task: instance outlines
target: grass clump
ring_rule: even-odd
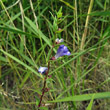
[[[0,0],[0,110],[37,110],[41,95],[44,82],[45,76],[38,73],[38,68],[42,66],[46,67],[50,56],[54,56],[57,51],[57,47],[53,48],[53,53],[51,54],[52,43],[54,42],[56,38],[63,38],[64,42],[62,44],[66,45],[71,53],[69,57],[65,56],[51,62],[50,66],[49,75],[51,75],[51,78],[47,78],[46,87],[50,89],[45,94],[42,101],[42,106],[38,109],[51,110],[74,110],[109,110],[110,106],[110,83],[110,74],[109,70],[110,66],[110,47],[109,43],[110,35],[110,7],[109,9],[110,4],[109,0],[101,1],[103,0],[89,0],[91,1],[83,0],[73,0],[69,1],[63,0],[45,0],[47,1],[39,0],[35,1],[29,0],[30,1],[24,0],[23,1],[17,0]]]

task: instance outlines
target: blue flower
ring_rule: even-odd
[[[55,56],[55,60],[56,59],[62,56],[66,55],[70,56],[68,55],[72,55],[71,54],[68,49],[65,45],[60,45]]]
[[[43,74],[49,69],[46,67],[40,67],[38,70],[38,72]]]

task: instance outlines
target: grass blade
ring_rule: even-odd
[[[87,100],[91,100],[93,96],[94,96],[94,99],[107,99],[107,98],[110,98],[110,92],[95,93],[95,94],[93,93],[93,94],[83,94],[83,95],[76,95],[77,96],[65,97],[66,98],[58,99],[58,100],[48,101],[48,102],[51,102],[54,103],[54,102],[67,102],[67,101],[87,101]],[[94,96],[95,95],[95,96]]]
[[[33,72],[34,73],[38,76],[41,77],[39,73],[38,73],[32,68],[18,59],[10,54],[1,49],[0,50],[0,51],[4,53],[6,55],[11,58],[18,63],[22,65],[26,68]]]

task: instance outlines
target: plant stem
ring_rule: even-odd
[[[44,81],[44,85],[42,90],[42,94],[40,100],[38,107],[42,106],[41,105],[42,99],[44,95],[45,92],[46,82],[48,76],[50,64],[50,60],[48,63],[48,71],[46,72],[46,76]],[[40,110],[39,108],[38,110]]]
[[[41,104],[45,91],[46,85],[46,81],[49,73],[50,65],[50,59],[48,62],[48,69],[46,73],[45,72],[46,75],[44,81],[43,89],[42,90],[42,94],[40,98],[40,103],[39,101],[38,109],[41,105]],[[54,46],[53,44],[51,51],[51,53],[49,57],[49,59],[53,51]],[[40,110],[39,108],[38,110]]]

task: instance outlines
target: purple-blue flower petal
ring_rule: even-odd
[[[64,46],[65,45],[60,45],[59,48],[63,48]]]
[[[56,59],[61,56],[68,55],[70,55],[71,54],[66,46],[62,45],[60,45],[55,56]]]
[[[46,67],[40,67],[38,70],[38,72],[43,74],[44,73],[49,69]]]
[[[61,52],[62,51],[68,51],[67,47],[63,45],[60,45],[57,51],[57,53]]]
[[[69,52],[67,52],[63,54],[68,56],[72,54],[68,51]]]
[[[58,54],[64,47],[64,45],[60,45],[57,51]]]

